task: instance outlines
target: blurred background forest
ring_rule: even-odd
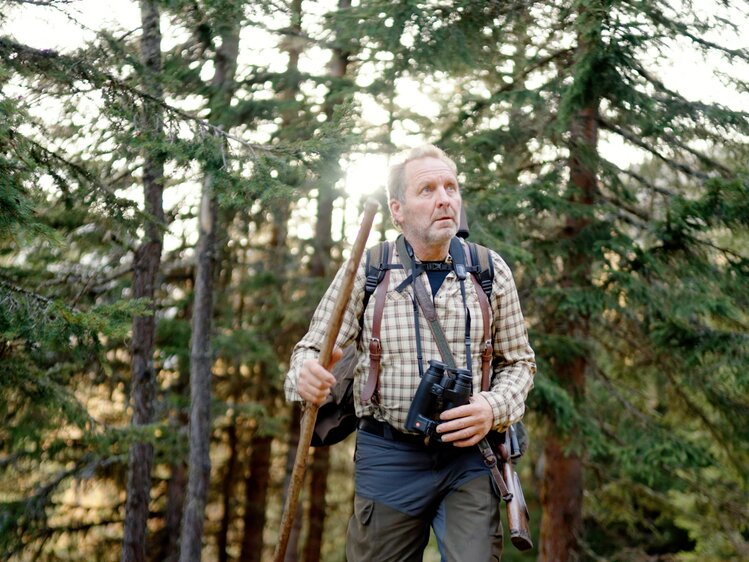
[[[354,239],[362,197],[373,193],[381,200],[390,155],[425,141],[437,143],[458,161],[473,240],[497,249],[513,267],[540,367],[526,417],[531,446],[518,467],[531,509],[535,549],[523,556],[506,543],[506,560],[708,561],[749,559],[749,65],[747,2],[668,0],[255,0],[154,0],[128,1],[0,0],[0,558],[4,560],[177,561],[269,561],[298,433],[300,410],[283,402],[282,382],[292,345],[304,333],[313,309]],[[314,451],[287,560],[342,562],[345,525],[352,506],[352,441]],[[391,228],[382,212],[371,235],[373,244]]]

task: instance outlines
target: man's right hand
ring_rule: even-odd
[[[336,380],[329,370],[325,369],[316,359],[308,359],[303,362],[297,382],[297,392],[306,402],[321,405],[330,393],[331,387],[335,384]],[[333,351],[331,358],[331,369],[344,353],[337,346]]]

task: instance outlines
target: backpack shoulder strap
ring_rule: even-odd
[[[471,242],[466,242],[468,246],[471,262],[477,269],[472,272],[476,277],[488,299],[492,298],[491,297],[494,275],[494,266],[488,249],[484,246]]]
[[[490,319],[490,301],[494,271],[488,248],[471,242],[466,242],[469,250],[468,255],[471,277],[475,287],[482,313],[483,325],[482,374],[481,391],[489,390],[491,363],[493,352]]]
[[[363,325],[364,312],[371,296],[375,294],[375,306],[369,350],[370,366],[368,379],[361,394],[362,401],[377,400],[379,393],[379,376],[381,352],[380,331],[386,295],[389,283],[390,270],[394,267],[390,263],[391,246],[390,242],[384,241],[367,251],[365,266],[366,270],[365,293],[364,292],[362,314],[360,318],[360,325]]]
[[[384,241],[366,250],[365,264],[366,278],[364,291],[363,310],[366,309],[369,299],[383,278],[385,271],[383,266],[389,262],[390,245],[388,241]]]
[[[376,245],[367,249],[365,253],[365,271],[366,277],[364,289],[362,313],[359,318],[360,329],[363,325],[364,313],[371,297],[383,279],[386,272],[394,267],[390,262],[391,248],[391,243],[387,241],[383,241]]]

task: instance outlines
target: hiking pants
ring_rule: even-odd
[[[499,562],[502,552],[502,529],[499,515],[500,502],[493,490],[489,473],[477,448],[459,448],[445,445],[429,446],[391,429],[384,435],[376,435],[361,427],[357,434],[354,513],[349,522],[346,551],[348,562],[420,562],[429,539],[430,527],[434,529],[443,562]]]

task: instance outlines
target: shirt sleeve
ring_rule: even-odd
[[[524,415],[526,398],[533,385],[533,379],[536,372],[535,354],[529,343],[527,331],[514,279],[508,266],[497,253],[491,252],[494,268],[494,277],[491,303],[494,315],[493,334],[493,374],[490,390],[480,393],[491,405],[494,417],[494,429],[501,431],[520,420]]]
[[[290,368],[285,378],[284,387],[285,396],[288,401],[302,401],[297,391],[297,382],[300,370],[305,360],[318,358],[326,334],[330,329],[336,302],[344,281],[346,266],[345,262],[337,273],[333,281],[323,296],[314,313],[307,334],[295,345],[290,361]],[[357,339],[360,329],[358,318],[362,312],[365,276],[363,259],[356,274],[351,296],[345,309],[341,328],[336,339],[336,346],[343,348]]]

